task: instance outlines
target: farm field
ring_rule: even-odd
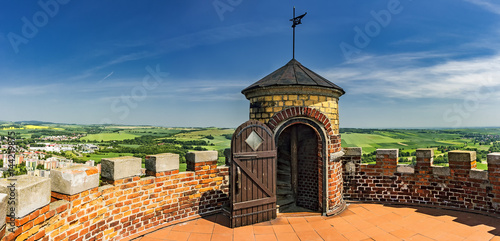
[[[462,146],[466,143],[469,148],[477,148],[481,150],[488,150],[489,145],[472,144],[470,139],[463,139],[460,134],[440,133],[439,131],[427,130],[394,130],[375,130],[368,134],[366,133],[351,133],[353,132],[341,133],[342,147],[362,147],[364,154],[373,152],[377,149],[383,149],[392,148],[410,151],[420,148],[427,148],[441,146]]]
[[[108,141],[118,141],[130,139],[135,139],[133,138],[140,136],[121,131],[120,132],[114,133],[107,133],[91,134],[81,138],[81,140],[91,141],[95,142]]]
[[[104,153],[100,154],[89,154],[90,156],[91,157],[87,157],[85,154],[83,157],[84,161],[93,160],[97,163],[100,163],[102,158],[111,158],[123,156],[133,156],[133,153]]]
[[[447,166],[447,152],[450,150],[476,150],[477,168],[487,170],[486,157],[487,153],[491,151],[492,145],[500,140],[500,129],[496,128],[479,128],[477,129],[456,129],[458,130],[444,129],[437,130],[431,129],[424,130],[410,129],[375,129],[371,130],[365,129],[355,129],[341,130],[342,147],[361,147],[363,153],[362,162],[370,164],[375,163],[374,151],[377,149],[399,149],[399,157],[400,163],[411,164],[415,157],[415,150],[419,148],[434,148],[435,164],[438,165]]]
[[[181,165],[184,161],[184,154],[190,151],[203,150],[214,150],[219,152],[219,164],[222,165],[225,161],[223,150],[230,147],[231,137],[235,129],[225,128],[172,128],[149,126],[99,125],[81,125],[46,123],[33,121],[29,123],[5,122],[0,124],[0,136],[6,136],[9,131],[15,131],[23,140],[24,145],[40,142],[50,142],[39,137],[56,136],[73,136],[78,135],[79,138],[60,141],[58,143],[69,144],[94,143],[102,147],[94,154],[75,153],[74,157],[80,161],[94,160],[99,163],[102,158],[109,158],[123,156],[138,156],[144,159],[146,155],[169,152],[179,154],[181,159]],[[447,165],[447,152],[451,150],[463,150],[467,149],[477,151],[478,168],[483,169],[487,168],[485,161],[487,153],[491,152],[493,144],[500,141],[500,128],[443,129],[368,129],[340,128],[342,147],[361,147],[363,151],[363,161],[367,163],[374,163],[374,150],[379,149],[399,149],[400,162],[410,164],[414,161],[415,150],[419,148],[434,148],[435,159],[439,159],[440,165]]]
[[[232,135],[235,129],[227,129],[209,128],[209,129],[177,134],[173,136],[175,139],[183,141],[199,140],[203,140],[215,145],[205,146],[201,146],[208,149],[215,150],[222,150],[230,147],[231,140],[222,135]],[[213,139],[206,138],[206,136],[212,136]]]

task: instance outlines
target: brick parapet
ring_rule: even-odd
[[[196,162],[195,171],[180,172],[176,170],[161,172],[148,171],[151,176],[142,177],[136,176],[111,181],[106,185],[90,189],[74,195],[68,195],[52,192],[52,203],[36,210],[22,218],[14,220],[16,224],[14,232],[8,232],[0,236],[2,240],[120,240],[193,218],[218,212],[228,202],[228,167],[216,167],[217,161]],[[10,228],[8,223],[6,229]]]
[[[403,172],[397,170],[402,170],[401,165],[397,165],[396,171],[390,175],[394,170],[394,159],[386,155],[380,155],[377,159],[377,164],[373,165],[361,164],[361,154],[347,150],[346,153],[352,153],[356,154],[342,156],[344,180],[344,199],[351,200],[404,203],[408,204],[431,205],[500,214],[500,210],[498,206],[500,194],[500,176],[499,172],[500,162],[495,161],[499,154],[488,155],[488,171],[474,169],[475,161],[475,153],[459,151],[449,155],[450,167],[438,167],[432,165],[433,152],[428,149],[417,149],[417,161],[413,171]],[[389,168],[389,172],[384,170]]]

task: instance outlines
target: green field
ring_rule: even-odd
[[[461,150],[476,150],[477,164],[477,168],[487,170],[486,155],[493,143],[499,140],[500,129],[496,128],[479,128],[477,129],[459,129],[455,130],[449,129],[434,130],[434,129],[425,130],[409,129],[386,129],[382,130],[378,129],[369,130],[365,129],[349,129],[341,131],[342,147],[362,147],[363,156],[363,163],[374,164],[374,157],[373,152],[377,149],[400,149],[399,153],[400,161],[402,157],[407,158],[410,163],[414,157],[415,150],[419,148],[433,148],[435,157],[442,157],[447,151],[456,149]],[[436,165],[447,166],[449,163],[436,163]],[[444,151],[443,154],[440,150]]]
[[[375,151],[376,149],[393,148],[403,148],[408,146],[402,142],[406,141],[402,139],[397,139],[389,137],[376,134],[351,133],[350,133],[348,134],[341,134],[342,146],[345,147],[362,147],[363,153],[367,153]]]
[[[102,158],[111,158],[123,156],[133,156],[133,154],[131,153],[105,153],[101,154],[90,154],[90,158],[85,155],[83,157],[84,161],[93,160],[97,163],[100,163]]]
[[[98,142],[105,141],[114,141],[112,140],[119,141],[129,139],[135,139],[133,138],[140,136],[121,131],[117,133],[107,133],[91,134],[81,138],[81,140],[94,141]]]
[[[185,141],[196,140],[204,140],[214,145],[201,146],[210,150],[222,150],[230,147],[231,140],[228,139],[221,135],[232,134],[234,131],[234,129],[228,129],[208,128],[208,129],[190,132],[186,133],[182,133],[174,135],[177,140]],[[215,139],[209,139],[205,138],[205,137],[211,135]]]

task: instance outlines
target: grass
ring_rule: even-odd
[[[85,154],[83,157],[84,161],[93,160],[97,163],[100,163],[102,158],[111,158],[123,156],[133,156],[133,153],[105,153],[101,154],[90,154],[89,153],[90,157],[87,157]]]
[[[231,140],[227,139],[222,135],[229,134],[233,134],[234,129],[226,129],[210,128],[204,130],[194,131],[186,133],[181,133],[174,135],[174,138],[181,141],[200,140],[204,140],[210,143],[214,145],[201,146],[209,150],[222,150],[230,147]],[[209,139],[204,137],[212,135],[215,139]]]
[[[142,145],[130,144],[119,144],[119,146],[128,147],[133,148],[137,148],[141,146]]]
[[[102,141],[112,141],[114,140],[119,141],[129,139],[135,139],[133,138],[140,136],[121,131],[117,133],[116,132],[110,133],[104,133],[94,134],[88,135],[80,139],[84,140],[101,142]]]
[[[179,172],[183,172],[187,170],[187,164],[185,163],[180,163],[179,166]]]
[[[341,137],[342,142],[342,146],[347,147],[362,147],[363,153],[369,153],[375,151],[376,149],[389,148],[397,148],[397,149],[401,148],[408,147],[406,144],[404,139],[398,139],[390,137],[377,134],[352,133],[351,133],[347,134],[342,134]]]
[[[476,168],[482,170],[488,170],[488,165],[485,163],[481,163],[477,162],[476,164]]]

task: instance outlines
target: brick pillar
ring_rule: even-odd
[[[397,171],[398,157],[398,149],[377,149],[376,158],[376,166],[379,170],[378,171],[382,174],[380,175],[389,176],[393,176],[396,171]]]
[[[433,159],[434,153],[433,149],[425,149],[421,148],[416,150],[416,156],[415,173],[426,174],[433,172],[431,167],[433,163]]]
[[[467,178],[469,177],[470,172],[471,168],[476,168],[476,152],[474,151],[450,151],[448,154],[450,172],[452,176]]]
[[[359,172],[360,164],[361,164],[362,148],[360,147],[348,147],[344,148],[345,153],[343,157],[342,158],[344,171],[345,175],[355,175],[355,173]]]
[[[199,171],[204,170],[215,169],[217,165],[218,156],[218,152],[216,151],[197,151],[193,152],[190,152],[186,154],[187,167],[187,171]]]
[[[494,196],[493,201],[492,199],[493,207],[498,210],[500,206],[500,153],[492,153],[487,155],[488,169],[488,174],[490,183],[492,186],[492,193]]]

